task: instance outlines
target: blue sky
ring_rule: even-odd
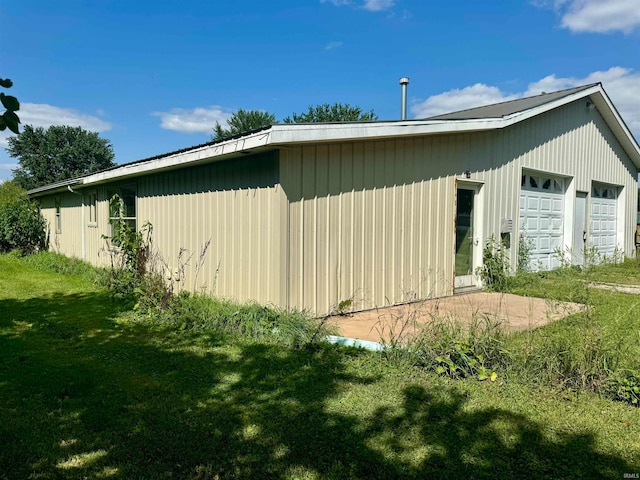
[[[422,117],[600,80],[637,139],[640,134],[640,0],[461,0],[448,2],[416,0],[324,0],[148,1],[144,0],[60,1],[24,0],[0,3],[0,77],[13,79],[14,87],[7,92],[20,98],[22,123],[45,127],[54,124],[79,125],[111,140],[119,164],[206,142],[217,119],[223,123],[236,108],[266,110],[280,119],[315,104],[341,102],[375,110],[380,119],[397,119],[400,114],[399,77],[409,76],[409,117]],[[0,148],[0,180],[9,179],[17,161]],[[6,131],[0,138],[0,147],[6,147]]]

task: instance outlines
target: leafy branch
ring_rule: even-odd
[[[20,109],[20,104],[17,98],[6,94],[0,91],[0,101],[6,110],[0,116],[0,131],[3,131],[7,128],[18,135],[19,129],[20,120],[18,116],[15,112]],[[13,87],[13,82],[9,79],[0,79],[0,86],[7,89]]]

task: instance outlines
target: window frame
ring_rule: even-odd
[[[54,199],[55,222],[55,234],[61,234],[62,232],[61,212],[62,212],[62,195],[57,195]]]
[[[109,190],[107,195],[109,204],[108,206],[109,210],[109,235],[112,235],[113,223],[121,218],[124,220],[128,227],[137,232],[137,185],[135,184],[126,184],[118,186],[111,190]],[[116,194],[120,196],[125,204],[124,206],[125,210],[133,209],[133,215],[129,215],[132,211],[119,212],[119,214],[115,216],[111,206],[111,199]],[[123,192],[128,190],[131,193],[127,196],[133,196],[133,203],[127,205]],[[128,215],[123,215],[124,213]]]
[[[97,191],[91,191],[86,194],[87,200],[86,205],[88,208],[89,212],[87,225],[94,228],[98,226],[97,209]]]

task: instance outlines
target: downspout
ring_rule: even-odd
[[[68,191],[74,194],[81,196],[81,251],[82,261],[86,260],[86,249],[85,228],[85,212],[84,197],[82,193],[76,192],[72,189],[70,185],[67,186]]]

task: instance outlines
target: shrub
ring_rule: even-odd
[[[483,265],[479,267],[476,272],[480,277],[485,286],[490,290],[499,291],[504,291],[507,287],[507,281],[509,273],[509,259],[506,252],[506,247],[503,241],[498,241],[493,235],[486,241],[483,251]]]
[[[0,187],[0,251],[7,252],[14,250],[20,250],[23,255],[29,254],[39,250],[47,249],[46,223],[37,206],[28,199],[26,192],[12,182],[4,182]]]
[[[526,231],[522,230],[520,233],[518,244],[517,259],[517,272],[528,272],[531,268],[530,264],[532,255],[534,248],[534,241],[526,235]]]

